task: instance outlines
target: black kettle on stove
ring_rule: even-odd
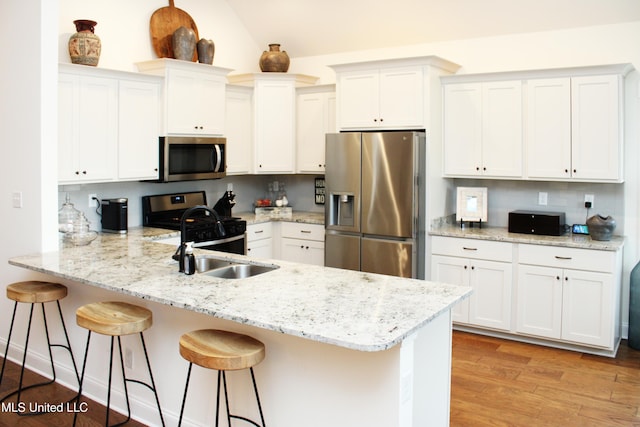
[[[232,190],[227,190],[223,195],[216,203],[212,209],[217,212],[221,217],[232,217],[232,208],[236,203],[235,199],[235,195]]]

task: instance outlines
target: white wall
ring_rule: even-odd
[[[68,51],[68,39],[75,32],[74,19],[90,19],[97,22],[95,32],[101,39],[102,51],[98,67],[128,71],[137,71],[134,63],[156,58],[151,41],[149,23],[153,12],[168,5],[168,0],[151,0],[141,1],[119,0],[102,1],[96,0],[59,0],[60,5],[58,42],[60,62],[70,62]],[[250,37],[239,20],[224,0],[181,0],[174,5],[189,14],[196,24],[200,38],[213,39],[215,46],[214,65],[233,69],[242,73],[259,71],[258,60],[263,50]]]

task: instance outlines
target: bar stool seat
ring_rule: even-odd
[[[80,387],[77,397],[79,401],[82,391],[82,386],[85,372],[90,340],[92,331],[102,335],[111,336],[111,343],[108,388],[105,425],[109,426],[109,415],[113,361],[114,340],[117,336],[120,361],[127,407],[127,416],[126,420],[116,425],[122,425],[130,420],[131,413],[128,392],[127,383],[132,382],[142,385],[153,391],[158,409],[161,422],[163,426],[165,425],[144,339],[143,332],[152,326],[152,312],[146,308],[124,302],[114,301],[87,304],[76,309],[76,321],[78,325],[88,330],[87,339],[80,383]],[[128,378],[125,373],[121,341],[121,335],[139,334],[147,365],[150,384],[136,379]],[[77,422],[77,411],[74,415],[74,426]]]
[[[26,303],[31,305],[30,310],[18,389],[2,397],[0,401],[4,401],[10,397],[17,394],[17,401],[20,402],[22,392],[32,388],[48,385],[56,381],[56,373],[53,359],[52,348],[59,347],[66,349],[70,356],[78,384],[81,382],[71,347],[60,304],[60,300],[66,297],[68,293],[67,286],[57,283],[42,281],[22,281],[7,285],[6,290],[7,298],[14,301],[14,308],[1,371],[0,372],[0,384],[2,383],[16,315],[18,303]],[[43,321],[47,343],[52,374],[52,380],[30,385],[25,387],[23,383],[25,365],[31,329],[34,305],[41,304]],[[62,344],[51,343],[44,303],[56,302],[59,316],[66,342]],[[20,415],[38,415],[43,412],[21,412]]]
[[[265,358],[265,347],[263,343],[249,336],[232,332],[212,329],[205,329],[188,332],[182,335],[179,341],[179,350],[182,357],[189,362],[189,365],[182,406],[178,425],[181,425],[187,394],[192,365],[195,364],[204,368],[218,370],[218,377],[216,411],[216,426],[218,425],[220,402],[220,387],[222,378],[224,389],[228,425],[231,425],[231,418],[239,419],[259,427],[264,427],[265,425],[253,368]],[[225,371],[245,370],[249,368],[252,380],[261,420],[262,426],[247,418],[230,413]]]

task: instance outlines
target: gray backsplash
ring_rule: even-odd
[[[488,225],[504,227],[508,226],[508,212],[515,210],[531,210],[542,211],[565,212],[567,224],[585,223],[587,216],[587,211],[584,207],[584,194],[591,194],[595,196],[594,207],[588,211],[588,217],[598,213],[604,216],[609,215],[616,219],[618,226],[615,234],[623,234],[624,206],[624,184],[608,184],[553,182],[545,182],[494,180],[454,179],[454,187],[488,187]],[[546,192],[548,196],[548,204],[544,206],[538,204],[538,192]],[[450,208],[455,214],[455,205]]]
[[[85,213],[91,224],[91,229],[100,230],[100,217],[94,208],[88,208],[88,194],[96,194],[99,199],[116,198],[123,197],[128,198],[128,227],[140,226],[142,222],[141,197],[145,195],[166,194],[190,191],[206,191],[208,205],[213,206],[226,190],[228,185],[232,184],[237,203],[233,212],[243,212],[252,211],[255,199],[264,197],[267,190],[267,183],[277,180],[286,184],[287,197],[291,206],[298,211],[324,212],[324,205],[315,205],[314,192],[314,186],[316,175],[246,175],[242,176],[230,176],[217,180],[192,181],[171,183],[126,182],[91,184],[59,185],[58,208],[62,207],[67,192],[76,208]]]

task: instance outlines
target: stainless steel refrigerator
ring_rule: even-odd
[[[423,132],[350,132],[326,135],[325,208],[325,266],[335,267],[404,277],[425,278],[425,152],[426,138]]]

